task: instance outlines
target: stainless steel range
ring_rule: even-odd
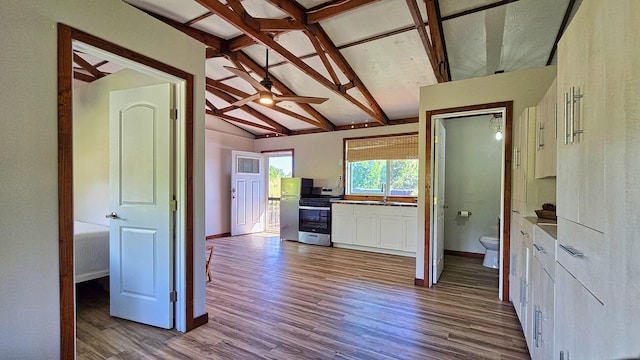
[[[331,246],[331,199],[341,198],[338,196],[320,196],[316,197],[309,197],[301,198],[299,202],[299,235],[298,242],[324,246]]]

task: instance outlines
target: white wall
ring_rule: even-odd
[[[224,234],[230,232],[230,224],[231,202],[230,198],[231,178],[231,150],[253,151],[254,138],[251,134],[238,130],[219,120],[211,119],[207,116],[208,120],[207,129],[205,135],[205,232],[207,236]]]
[[[73,90],[73,130],[74,216],[76,220],[109,226],[109,221],[105,218],[105,214],[109,213],[109,92],[112,91],[163,83],[167,81],[149,76],[133,70],[126,69],[77,88]]]
[[[384,134],[396,134],[418,131],[418,123],[341,131],[310,134],[287,137],[260,139],[255,139],[255,151],[290,149],[294,149],[294,177],[305,177],[314,179],[314,186],[325,186],[334,187],[339,177],[343,175],[343,139],[346,138],[379,135]]]
[[[484,253],[485,249],[479,242],[479,237],[484,234],[498,232],[490,227],[497,225],[497,218],[500,214],[501,205],[502,157],[502,141],[495,140],[495,131],[489,127],[490,116],[485,115],[473,117],[448,119],[444,120],[446,130],[445,171],[445,197],[448,207],[445,211],[445,225],[444,229],[445,239],[444,249],[449,250],[477,253]],[[467,210],[473,212],[469,218],[462,218],[456,215],[459,210]]]
[[[2,294],[0,301],[0,359],[50,359],[60,357],[60,317],[58,256],[57,61],[57,23],[61,22],[193,74],[195,78],[194,93],[195,132],[194,139],[194,225],[194,258],[203,260],[194,264],[194,314],[198,316],[204,313],[204,228],[204,49],[203,45],[120,1],[74,0],[4,0],[0,13],[0,63],[2,67],[0,74],[0,108],[4,112],[0,126],[0,197],[2,204],[0,212],[0,287]]]
[[[423,190],[430,180],[426,178],[425,173],[431,165],[431,160],[426,158],[426,141],[426,111],[480,104],[507,101],[513,101],[513,116],[517,117],[526,107],[536,105],[549,87],[556,74],[556,66],[551,66],[542,68],[499,74],[483,77],[437,84],[420,88],[420,110],[419,114],[420,124],[419,145],[420,177],[419,188]],[[418,247],[416,261],[416,279],[425,279],[424,272],[424,222],[419,221],[418,228]],[[428,204],[423,191],[418,196],[418,218],[428,222],[430,220],[425,218],[425,204]]]

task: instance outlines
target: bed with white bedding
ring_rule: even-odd
[[[94,224],[78,221],[74,221],[74,249],[75,283],[82,282],[107,276],[109,275],[109,227],[101,225]]]

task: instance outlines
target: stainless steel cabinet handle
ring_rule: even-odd
[[[119,219],[119,218],[116,212],[112,212],[112,213],[105,215],[105,218],[112,219]]]
[[[542,316],[542,311],[541,311],[538,306],[538,310],[536,310],[536,314],[534,320],[536,325],[535,342],[535,346],[539,348],[539,344],[542,334],[541,324]]]
[[[538,122],[538,128],[537,135],[538,139],[537,144],[537,150],[541,150],[544,146],[543,136],[544,124],[540,122],[539,124]]]
[[[557,115],[558,106],[557,101],[554,105],[554,138],[557,139],[557,127],[558,113]]]
[[[544,247],[538,245],[534,243],[533,246],[538,252],[545,254],[547,253]]]
[[[558,244],[559,247],[563,250],[568,253],[573,257],[584,257],[584,253],[583,253],[569,245]]]
[[[569,95],[568,93],[564,93],[564,144],[568,146],[569,129],[568,131],[569,125],[569,109],[568,111],[569,105]]]
[[[520,213],[518,210],[512,210],[513,213],[521,214]]]
[[[299,206],[299,209],[302,210],[323,210],[327,211],[332,209],[329,207],[324,207],[306,206]]]
[[[534,341],[535,347],[539,347],[538,336],[539,332],[538,328],[539,326],[538,319],[538,312],[537,305],[534,305],[534,316],[533,331]]]
[[[572,86],[570,89],[569,102],[570,100],[570,143],[574,143],[576,135],[585,132],[582,129],[578,130],[575,129],[576,115],[576,111],[575,106],[579,99],[583,97],[583,95],[576,95],[575,91],[575,87]]]
[[[521,230],[520,231],[520,232],[523,236],[528,237],[529,235],[529,234]]]

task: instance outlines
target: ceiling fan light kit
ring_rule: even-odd
[[[267,91],[260,91],[259,94],[259,102],[262,104],[266,105],[270,105],[274,103],[274,100],[272,95],[271,92]]]
[[[265,77],[259,82],[244,70],[233,67],[224,66],[225,69],[248,82],[256,89],[257,93],[234,102],[232,105],[237,106],[241,106],[249,102],[257,99],[260,104],[268,106],[272,105],[276,102],[285,101],[289,101],[299,103],[316,104],[320,104],[329,99],[327,98],[310,97],[293,95],[282,95],[274,94],[271,90],[273,83],[269,77],[268,66],[269,68],[268,55],[268,48],[266,52],[265,73]]]

